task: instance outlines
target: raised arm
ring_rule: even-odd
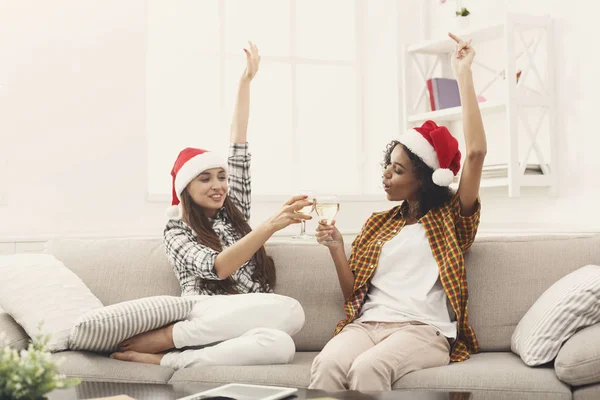
[[[230,143],[247,143],[247,130],[249,117],[250,99],[250,84],[259,69],[260,58],[257,47],[253,43],[249,42],[249,49],[244,49],[246,56],[246,68],[240,79],[235,107],[230,132]]]
[[[257,47],[249,41],[250,49],[244,49],[246,56],[246,68],[240,79],[237,96],[230,133],[230,149],[228,162],[229,168],[229,195],[238,208],[247,220],[250,220],[251,210],[251,192],[250,155],[247,144],[247,130],[249,117],[250,95],[250,84],[257,72],[259,67],[260,58]]]
[[[466,156],[464,160],[459,184],[458,193],[461,209],[461,214],[467,216],[472,215],[476,210],[484,160],[487,152],[487,146],[484,128],[474,87],[471,67],[475,54],[474,50],[471,45],[471,41],[466,42],[450,32],[449,35],[457,44],[451,60],[452,68],[457,79],[461,100],[463,125],[466,148]]]

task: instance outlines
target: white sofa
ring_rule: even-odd
[[[586,264],[600,264],[600,236],[584,237],[548,237],[506,237],[478,239],[466,254],[467,270],[470,294],[470,321],[476,332],[482,350],[465,362],[410,373],[396,382],[394,388],[465,391],[473,391],[475,398],[566,399],[600,399],[600,383],[572,387],[558,378],[553,365],[529,368],[510,349],[511,335],[519,320],[544,290],[561,277]],[[163,383],[197,382],[214,384],[234,381],[251,383],[306,387],[309,383],[309,371],[313,358],[331,337],[336,324],[343,316],[342,298],[333,264],[325,248],[315,244],[269,243],[266,250],[275,260],[278,276],[276,292],[298,299],[304,307],[306,318],[305,327],[294,338],[297,348],[296,358],[290,365],[198,367],[175,371],[164,367],[117,361],[100,354],[71,351],[56,354],[67,359],[60,368],[68,375],[96,381]],[[161,239],[137,240],[127,239],[85,240],[66,239],[49,241],[45,252],[53,254],[80,277],[105,305],[146,296],[179,294],[179,285],[166,258]],[[11,317],[0,311],[0,330],[7,333],[14,347],[22,348],[29,339]]]

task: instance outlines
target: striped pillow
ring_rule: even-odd
[[[122,341],[138,334],[152,330],[186,318],[192,309],[194,302],[191,298],[170,296],[154,296],[120,303],[90,311],[79,318],[69,336],[69,350],[83,350],[99,352],[114,352]]]
[[[514,353],[519,355],[528,366],[536,366],[552,361],[557,355],[563,343],[579,330],[596,323],[600,322],[600,266],[587,265],[565,276],[556,282],[541,295],[520,321],[512,335],[511,342],[511,348]]]

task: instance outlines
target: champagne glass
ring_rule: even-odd
[[[339,210],[339,200],[337,196],[331,195],[320,195],[315,198],[315,209],[317,214],[321,220],[325,220],[326,225],[331,225]],[[337,240],[330,239],[323,242],[326,243],[337,243]]]
[[[311,214],[314,209],[314,194],[310,191],[306,190],[302,190],[297,194],[308,196],[307,200],[311,201],[312,204],[304,207],[297,212],[307,214]],[[292,239],[299,240],[311,240],[314,238],[306,233],[306,220],[301,220],[301,230],[299,234],[292,237]]]

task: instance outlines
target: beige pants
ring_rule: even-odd
[[[310,389],[318,389],[330,391],[348,390],[377,391],[391,390],[392,384],[406,374],[416,370],[446,365],[449,363],[450,344],[437,328],[417,322],[388,323],[380,322],[355,322],[346,326],[342,332],[329,341],[312,363]]]

